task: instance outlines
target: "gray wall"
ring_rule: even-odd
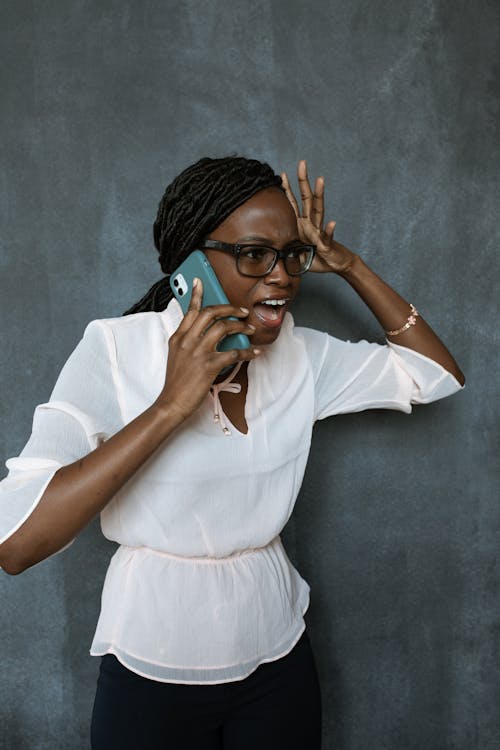
[[[468,377],[468,389],[454,398],[416,410],[411,417],[382,411],[340,417],[318,424],[302,493],[284,536],[289,555],[312,588],[312,604],[307,618],[323,687],[325,748],[344,750],[489,750],[500,745],[500,565],[494,386],[499,365],[493,347],[499,331],[493,303],[498,295],[498,158],[500,5],[494,1],[404,0],[201,2],[102,0],[5,1],[1,7],[1,319],[2,340],[0,457],[17,455],[29,435],[34,406],[47,399],[58,372],[90,319],[118,315],[158,277],[159,268],[151,240],[151,223],[165,184],[195,158],[236,152],[266,160],[293,173],[298,157],[308,158],[312,174],[327,176],[328,216],[337,219],[337,238],[355,250],[421,310],[451,348]],[[88,656],[107,561],[113,551],[93,523],[70,550],[13,579],[1,573],[0,747],[11,750],[86,749],[98,661]],[[296,309],[296,319],[346,338],[380,340],[381,333],[370,313],[340,278],[309,278]]]

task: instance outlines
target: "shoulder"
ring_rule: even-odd
[[[293,325],[291,332],[294,338],[301,342],[309,358],[313,363],[317,363],[325,357],[327,351],[334,352],[337,356],[341,357],[345,355],[346,351],[352,347],[358,347],[368,343],[364,341],[354,344],[349,341],[345,341],[332,335],[327,332],[307,327]]]
[[[151,312],[142,312],[129,315],[106,318],[98,318],[90,321],[85,328],[84,335],[91,334],[95,331],[102,330],[107,330],[117,334],[117,335],[124,334],[135,329],[140,330],[146,330],[156,327],[160,321],[161,317],[161,313]]]
[[[155,352],[165,351],[169,335],[162,313],[152,312],[143,312],[125,316],[95,319],[89,322],[86,327],[79,348],[95,356],[101,355],[109,358],[112,364],[117,365],[121,363],[129,365],[135,361],[140,364],[153,356]]]
[[[319,348],[332,347],[338,350],[339,352],[354,349],[360,350],[365,349],[381,348],[388,349],[388,345],[368,341],[364,339],[355,341],[340,339],[327,332],[304,327],[294,327],[294,335],[302,340],[307,347],[312,351]]]
[[[84,332],[84,336],[93,335],[99,331],[112,335],[117,338],[124,338],[137,335],[141,336],[160,331],[166,331],[170,335],[178,326],[182,319],[182,311],[179,315],[180,306],[170,303],[166,309],[160,312],[142,312],[123,316],[95,319],[89,322]]]
[[[159,330],[166,331],[169,337],[176,330],[182,320],[183,315],[179,303],[174,298],[162,312],[143,312],[121,316],[93,320],[88,324],[87,329],[100,328],[110,331],[117,336],[127,336],[139,332],[142,334]]]
[[[387,358],[390,353],[390,346],[364,340],[354,341],[340,339],[324,331],[303,327],[294,327],[293,335],[302,342],[312,368],[316,372],[326,368],[330,370],[334,369],[337,375],[342,378],[350,377],[352,372],[367,364],[375,358],[383,357]]]

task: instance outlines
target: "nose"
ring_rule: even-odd
[[[286,286],[291,283],[292,277],[288,273],[285,266],[283,258],[278,260],[278,261],[272,270],[265,278],[266,283],[273,284],[277,284],[281,286]]]

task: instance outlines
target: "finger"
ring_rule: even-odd
[[[194,310],[198,311],[201,307],[202,300],[203,294],[203,284],[202,280],[195,276],[192,283],[192,291],[188,311]]]
[[[286,195],[294,210],[295,214],[298,219],[299,216],[299,210],[297,202],[293,193],[287,176],[285,172],[281,173],[282,183]]]
[[[201,308],[203,292],[203,284],[200,278],[195,277],[193,280],[191,297],[187,311],[177,330],[181,334],[185,333],[191,326],[198,315]]]
[[[336,221],[331,221],[326,225],[324,233],[325,239],[329,242],[333,241],[333,236],[336,225]]]
[[[233,306],[228,304],[220,305],[208,306],[199,311],[195,319],[192,321],[188,332],[190,336],[197,337],[202,337],[205,333],[216,321],[226,319],[230,317],[241,319],[247,317],[249,313],[249,309]]]
[[[251,347],[246,349],[233,349],[226,352],[218,352],[214,353],[214,361],[217,362],[217,367],[221,369],[224,367],[231,365],[239,361],[249,361],[254,359],[261,354],[262,350],[258,348]]]
[[[261,349],[251,347],[246,349],[236,349],[237,355],[237,359],[240,361],[249,361],[258,357],[261,353]]]
[[[217,319],[204,333],[199,343],[206,349],[211,350],[215,350],[219,343],[229,335],[237,333],[241,333],[250,336],[255,332],[255,326],[249,324],[245,321],[224,319]]]
[[[302,204],[302,216],[305,218],[311,218],[311,213],[313,197],[307,174],[307,166],[305,160],[299,160],[297,173]]]
[[[324,177],[318,177],[316,181],[312,202],[312,206],[311,219],[314,226],[319,230],[321,230],[324,217]]]

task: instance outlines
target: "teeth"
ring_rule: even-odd
[[[262,304],[271,305],[277,305],[281,306],[286,304],[287,300],[283,299],[274,299],[272,300],[264,300],[263,299]]]

